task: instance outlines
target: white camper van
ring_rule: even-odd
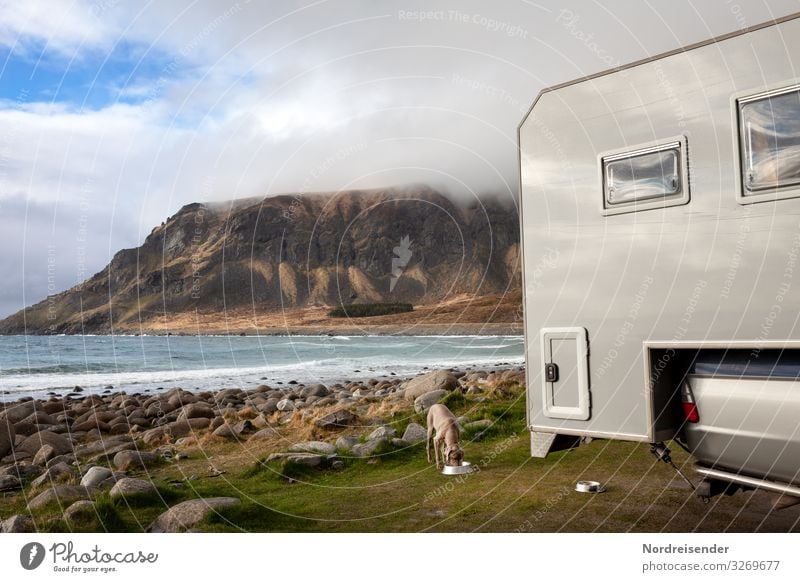
[[[519,128],[528,421],[532,456],[546,456],[559,435],[651,442],[658,457],[669,459],[665,442],[672,440],[691,451],[703,480],[697,493],[710,496],[719,484],[766,489],[800,497],[800,16],[796,15],[541,91]]]

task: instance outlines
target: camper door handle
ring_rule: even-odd
[[[545,366],[545,377],[547,382],[553,383],[558,381],[559,377],[559,372],[557,364],[553,363],[546,363]]]

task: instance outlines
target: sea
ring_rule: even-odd
[[[25,397],[43,398],[69,393],[79,386],[82,393],[100,393],[106,390],[145,393],[177,387],[196,391],[230,388],[251,388],[263,384],[276,387],[314,383],[330,384],[343,381],[376,378],[408,377],[440,368],[484,370],[520,366],[524,362],[522,336],[333,336],[321,335],[263,336],[0,336],[0,400],[7,401]]]

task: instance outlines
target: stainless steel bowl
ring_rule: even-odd
[[[442,474],[447,475],[454,475],[467,474],[473,472],[474,469],[470,462],[463,461],[460,466],[451,466],[445,465],[442,470]]]
[[[583,493],[601,493],[605,491],[605,489],[599,482],[595,481],[578,481],[575,487],[575,491]]]

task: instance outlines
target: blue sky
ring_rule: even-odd
[[[488,192],[516,196],[516,126],[539,89],[796,11],[797,0],[634,2],[627,0],[557,2],[522,0],[494,3],[472,0],[387,2],[339,0],[302,2],[279,0],[122,2],[118,0],[0,1],[0,269],[6,281],[0,289],[0,317],[48,295],[48,253],[56,253],[56,290],[62,290],[100,270],[119,249],[139,245],[153,227],[186,203],[289,192],[321,191],[424,181],[466,197]]]
[[[138,98],[134,95],[126,93],[126,89],[147,84],[152,78],[157,78],[169,62],[170,56],[159,51],[153,51],[143,54],[142,48],[121,40],[107,52],[98,52],[86,58],[70,61],[63,55],[50,52],[44,43],[29,53],[18,54],[10,47],[0,47],[0,78],[4,79],[0,87],[0,99],[12,101],[17,99],[22,90],[27,91],[29,100],[34,101],[67,103],[78,109],[99,109],[119,100],[123,101],[136,102]]]

